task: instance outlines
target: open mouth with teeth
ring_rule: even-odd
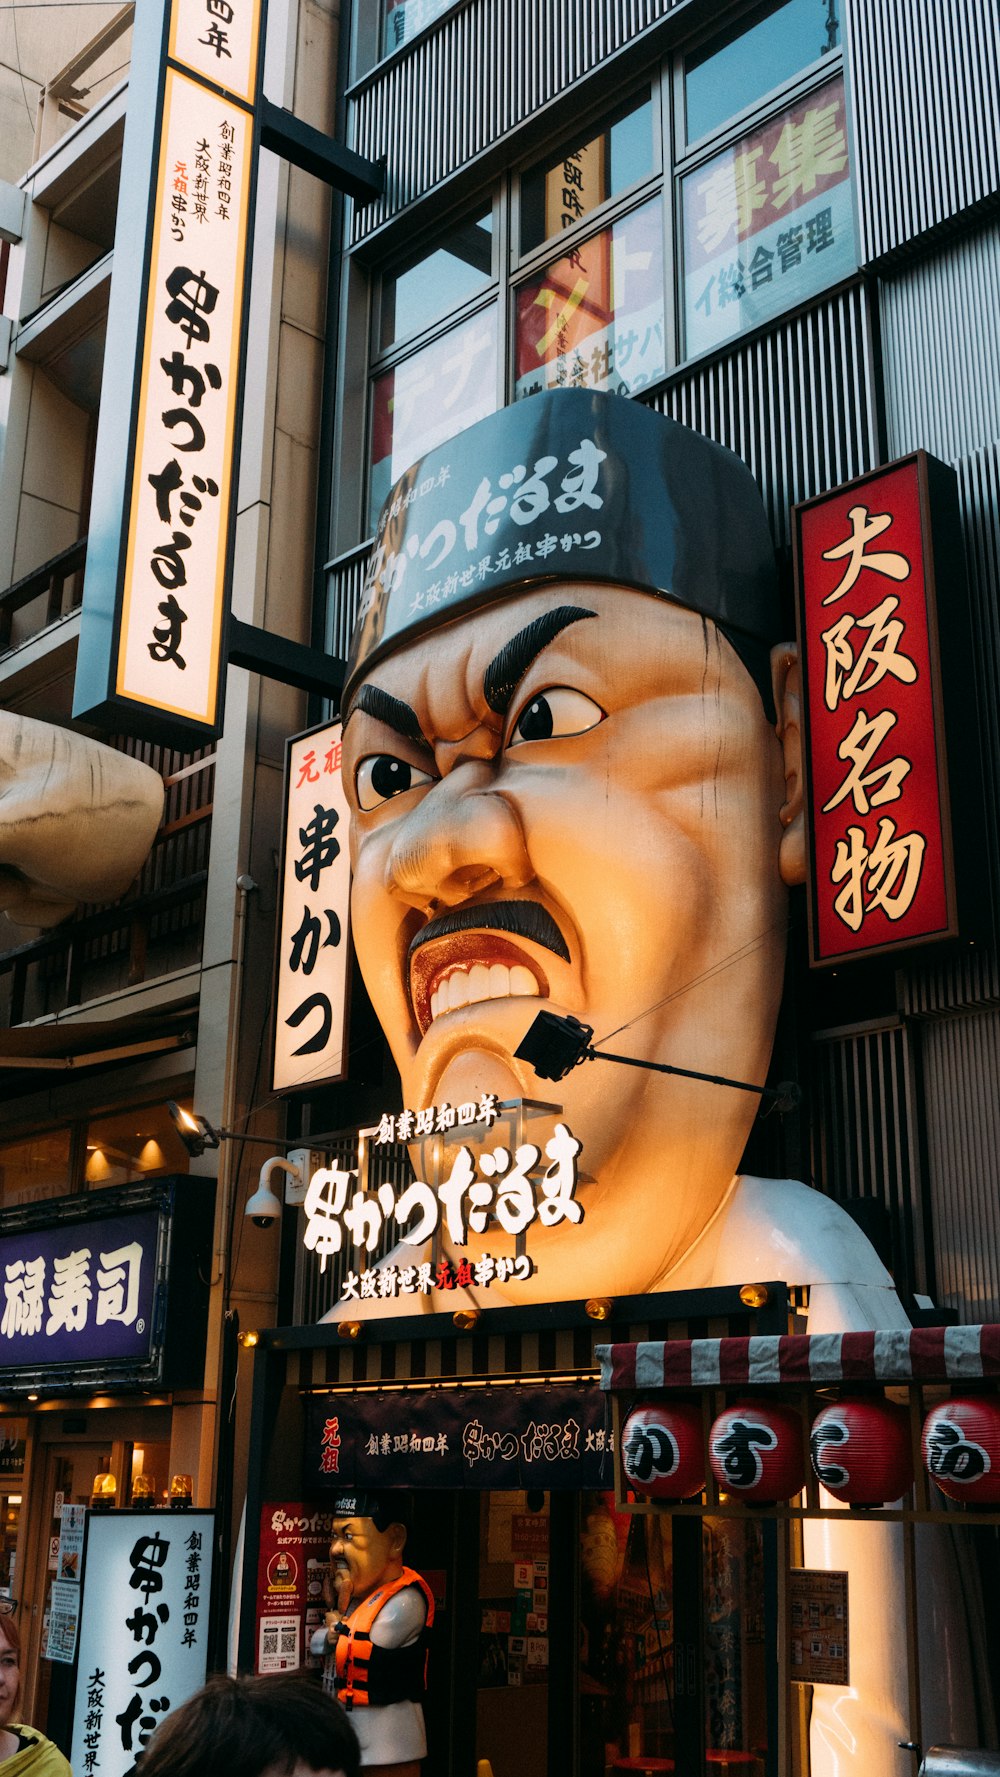
[[[422,1037],[433,1022],[449,1013],[471,1004],[514,997],[548,997],[549,984],[539,965],[512,941],[486,929],[459,933],[428,942],[413,954],[410,969],[411,1000]]]

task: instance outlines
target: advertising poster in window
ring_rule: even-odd
[[[79,1648],[71,1759],[75,1777],[126,1777],[161,1721],[204,1684],[206,1677],[215,1522],[213,1513],[115,1511],[106,1515],[89,1514],[79,1629]]]
[[[321,726],[289,741],[286,749],[285,818],[276,973],[276,1008],[273,1091],[310,1087],[343,1077],[348,1001],[348,948],[350,873],[348,842],[349,810],[341,785],[341,722]]]
[[[708,351],[794,306],[853,272],[857,264],[843,79],[828,83],[684,177],[682,182],[683,298],[686,356]]]
[[[953,935],[956,926],[948,790],[942,719],[928,469],[954,474],[919,454],[795,509],[800,636],[803,661],[808,771],[812,961],[819,965]]]
[[[265,1504],[261,1510],[256,1616],[255,1669],[258,1674],[295,1670],[302,1666],[318,1666],[321,1662],[308,1654],[311,1635],[324,1618],[323,1584],[327,1569],[334,1514],[332,1509],[318,1509],[305,1503],[284,1501]]]
[[[373,527],[382,505],[395,481],[426,453],[495,410],[497,403],[497,326],[495,303],[432,342],[373,382],[372,463],[370,482],[370,517]]]
[[[516,296],[516,399],[559,386],[632,394],[660,379],[665,374],[662,214],[659,200],[644,206],[578,246],[519,287]]]

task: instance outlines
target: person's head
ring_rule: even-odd
[[[685,1068],[763,1082],[782,988],[787,885],[802,873],[794,655],[779,640],[773,552],[760,498],[745,467],[720,447],[622,399],[566,394],[537,398],[540,434],[512,453],[519,410],[508,410],[456,440],[446,485],[456,483],[453,519],[422,492],[446,446],[418,466],[395,519],[391,503],[353,656],[344,749],[345,784],[352,802],[353,932],[364,977],[399,1066],[407,1106],[478,1099],[480,1094],[561,1100],[564,1119],[581,1142],[583,1223],[530,1228],[527,1247],[538,1269],[520,1293],[545,1298],[648,1290],[698,1239],[733,1178],[759,1103],[753,1094],[596,1062],[547,1087],[513,1054],[538,1009],[574,1014],[612,1049]],[[495,1254],[511,1245],[492,1225],[478,1244]],[[512,507],[490,530],[491,495]],[[485,569],[464,567],[472,534]],[[430,605],[424,551],[439,591]],[[449,593],[445,567],[462,570]]]
[[[352,1600],[364,1598],[380,1584],[397,1579],[402,1572],[407,1530],[398,1505],[393,1502],[391,1495],[359,1494],[340,1496],[334,1503],[330,1550],[330,1571],[333,1582],[345,1575],[350,1579]]]
[[[143,1777],[257,1777],[359,1777],[359,1750],[355,1733],[341,1706],[325,1694],[313,1680],[300,1673],[252,1678],[215,1677],[165,1719],[143,1753],[137,1771]]]
[[[0,1615],[0,1729],[4,1729],[14,1717],[19,1704],[21,1680],[20,1665],[20,1636],[15,1614],[5,1612]]]

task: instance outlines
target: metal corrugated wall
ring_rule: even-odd
[[[1000,338],[996,322],[1000,311],[1000,224],[994,223],[958,240],[880,284],[880,301],[888,452],[890,459],[921,447],[950,463],[1000,438]]]
[[[868,264],[902,247],[1000,190],[1000,13],[994,0],[852,0],[845,6],[847,50],[854,129],[855,174],[859,199],[862,263]]]
[[[776,543],[780,547],[790,544],[790,506],[867,470],[879,461],[868,300],[864,287],[856,284],[750,341],[673,378],[652,405],[732,449],[750,466],[764,497]]]
[[[352,95],[351,128],[354,148],[371,159],[387,158],[387,181],[385,197],[355,213],[352,239],[356,245],[395,212],[448,177],[603,63],[609,56],[673,10],[683,0],[469,0],[414,40],[412,47],[369,76]]]
[[[810,1182],[841,1203],[874,1199],[889,1213],[892,1246],[892,1268],[898,1283],[911,1290],[926,1292],[932,1275],[925,1250],[916,1088],[908,1032],[902,1024],[895,1024],[880,1030],[817,1039],[812,1048],[809,1087]]]
[[[974,1015],[932,1020],[922,1026],[929,1189],[938,1287],[942,1300],[958,1308],[962,1321],[1000,1319],[1000,1011],[993,1009]]]

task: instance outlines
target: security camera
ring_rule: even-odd
[[[261,1187],[248,1199],[245,1209],[245,1215],[249,1217],[258,1228],[267,1228],[280,1216],[281,1210],[280,1202],[271,1190]]]
[[[298,1165],[289,1157],[275,1156],[265,1160],[261,1168],[257,1190],[251,1195],[246,1204],[244,1213],[257,1227],[266,1228],[281,1216],[283,1206],[271,1186],[272,1173],[279,1170],[301,1187],[303,1180],[304,1163],[309,1159],[308,1150],[297,1150],[296,1154],[302,1164]]]
[[[245,1215],[250,1218],[257,1227],[266,1228],[281,1216],[281,1203],[270,1187],[269,1180],[263,1177],[257,1189],[248,1200],[245,1207]]]

